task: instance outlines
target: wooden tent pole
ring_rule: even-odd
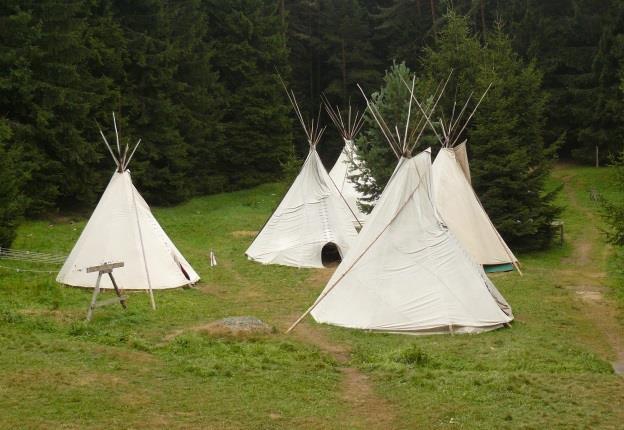
[[[436,136],[439,142],[443,145],[442,140],[439,135],[437,131],[431,122],[429,117],[419,102],[413,94],[411,96],[414,100],[428,123]],[[403,83],[409,88],[408,84],[402,79]]]
[[[135,213],[136,220],[138,229],[144,266],[146,274],[151,305],[153,310],[157,309],[156,308],[150,276],[146,258],[145,249],[140,221],[139,220],[138,210],[136,202],[134,186],[131,181],[131,189],[133,202]]]
[[[355,213],[346,200],[337,185],[333,180],[329,174],[328,173],[328,178],[329,176],[330,180],[336,189],[338,193],[349,210],[353,216],[360,226],[361,229],[363,226],[362,224]]]
[[[126,169],[130,162],[133,157],[133,156],[141,142],[141,138],[140,138],[134,148],[124,165],[124,170]]]
[[[395,154],[398,160],[400,159],[400,155],[393,143],[393,138],[391,138],[391,133],[388,129],[388,133],[386,131],[385,127],[381,124],[380,120],[375,112],[375,108],[369,100],[363,90],[361,86],[357,84],[358,88],[359,88],[374,119],[377,123],[384,136],[388,142],[389,145]],[[390,132],[390,136],[387,134]]]
[[[456,120],[450,124],[450,131],[449,133],[451,136],[453,131],[460,122],[461,118],[462,118],[469,103],[474,93],[474,91],[469,94],[469,95],[463,107],[460,111],[458,115]]]
[[[414,93],[415,80],[415,76],[414,75],[412,82],[412,86],[410,92],[410,99],[408,105],[408,113],[405,128],[403,139],[403,150],[404,154],[407,149],[407,141],[409,125],[411,115],[413,95]]]
[[[121,152],[119,139],[119,135],[117,127],[115,115],[114,110],[112,113],[114,126],[116,139],[116,143],[119,157],[121,157]]]
[[[120,163],[115,156],[101,128],[98,126],[99,131],[102,138],[103,138],[104,142],[110,153],[116,165],[118,171],[121,171],[121,167]]]
[[[491,82],[481,97],[477,104],[459,132],[458,133],[455,138],[451,143],[451,146],[460,138],[461,134],[468,124],[474,115],[484,98],[489,91],[493,84],[493,82]]]

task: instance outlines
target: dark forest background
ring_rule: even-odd
[[[476,87],[497,79],[501,90],[488,96],[500,103],[490,103],[470,133],[489,142],[487,147],[511,154],[514,146],[526,145],[525,153],[539,159],[539,177],[530,192],[541,193],[547,169],[541,159],[563,158],[585,163],[604,163],[623,148],[624,4],[618,0],[238,0],[84,0],[4,0],[0,5],[0,223],[10,224],[20,214],[36,216],[54,211],[91,207],[115,168],[99,138],[96,120],[112,138],[112,111],[117,112],[122,140],[143,141],[130,167],[138,187],[150,204],[175,204],[196,195],[238,189],[281,178],[284,165],[308,149],[275,73],[277,69],[298,96],[305,114],[316,115],[322,91],[336,104],[364,105],[355,85],[359,83],[370,94],[388,83],[387,72],[400,63],[418,76],[444,74],[448,66],[456,67],[465,83]],[[500,164],[494,159],[480,165],[477,156],[477,190],[497,223],[513,223],[493,195],[488,201],[486,182]],[[328,132],[318,150],[329,168],[343,146],[336,133]],[[472,62],[468,55],[454,55],[459,33],[464,47],[482,55],[484,61]],[[515,121],[497,147],[497,132],[484,124],[506,124],[505,117]],[[517,164],[517,172],[533,172],[535,167],[518,156],[504,162]],[[499,201],[516,198],[501,185]],[[549,209],[544,224],[557,214]],[[515,229],[502,227],[504,236]],[[527,222],[533,222],[535,214],[527,214]],[[549,206],[548,198],[536,205]],[[449,28],[452,17],[461,17]]]

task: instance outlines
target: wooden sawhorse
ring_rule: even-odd
[[[110,304],[119,303],[125,309],[127,308],[126,303],[127,297],[121,295],[121,293],[115,280],[112,273],[115,268],[125,267],[123,262],[119,262],[115,263],[109,263],[97,266],[90,267],[85,270],[88,273],[98,272],[98,276],[86,318],[90,322],[95,308],[105,306]],[[113,285],[117,297],[116,297],[99,302],[97,302],[97,298],[100,292],[100,282],[103,274],[108,274],[109,277]]]

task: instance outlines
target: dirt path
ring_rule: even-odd
[[[395,415],[393,406],[386,400],[377,395],[374,389],[374,385],[369,376],[349,364],[351,355],[349,348],[344,345],[331,342],[325,335],[320,327],[316,327],[308,322],[302,322],[292,333],[297,339],[303,342],[315,345],[332,356],[337,362],[342,373],[341,390],[340,396],[347,406],[343,415],[339,417],[341,425],[345,428],[370,429],[377,429],[384,430],[394,428],[393,424]]]
[[[585,315],[605,338],[611,350],[607,352],[607,359],[611,360],[615,372],[624,376],[624,337],[622,333],[622,328],[618,320],[616,305],[606,296],[607,290],[603,283],[607,276],[604,270],[609,253],[608,248],[604,246],[597,250],[595,245],[604,242],[597,227],[599,223],[596,214],[579,202],[573,188],[570,183],[573,178],[569,175],[563,174],[559,177],[564,182],[564,191],[571,208],[582,215],[587,220],[586,227],[573,242],[574,250],[572,256],[565,261],[566,268],[560,271],[563,279],[570,284],[568,288],[576,294],[583,304],[581,308]]]
[[[312,323],[308,319],[297,326],[292,335],[297,339],[303,342],[314,345],[332,356],[337,362],[342,373],[341,390],[340,396],[347,406],[344,415],[339,417],[341,426],[345,428],[353,428],[371,430],[376,429],[385,430],[394,428],[395,414],[394,407],[385,399],[376,394],[373,383],[368,376],[355,367],[350,366],[351,352],[348,346],[331,341],[326,335],[322,327]],[[310,284],[322,287],[332,274],[333,270],[325,269],[317,272],[310,278]],[[294,321],[299,315],[293,315],[289,322]]]

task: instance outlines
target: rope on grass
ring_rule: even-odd
[[[53,271],[47,270],[42,270],[28,269],[11,267],[0,265],[0,269],[11,270],[12,270],[18,273],[22,272],[39,273],[49,274],[53,274],[58,272],[58,270],[51,270]]]
[[[23,250],[19,250],[0,247],[0,259],[23,261],[36,263],[53,264],[63,264],[66,258],[64,255],[52,254]]]
[[[20,250],[0,247],[0,261],[4,260],[9,261],[42,265],[52,265],[59,266],[63,264],[66,258],[66,256],[55,254],[51,254],[25,250]],[[13,270],[17,272],[48,273],[46,274],[56,273],[59,269],[51,270],[44,270],[0,265],[0,268],[8,270]]]

